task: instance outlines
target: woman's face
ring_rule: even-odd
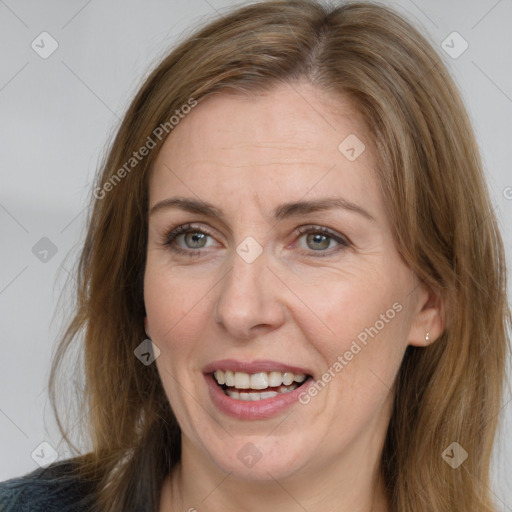
[[[432,315],[428,295],[395,249],[383,201],[375,179],[374,149],[360,117],[349,102],[335,99],[306,84],[280,85],[269,94],[244,96],[222,94],[200,103],[175,127],[161,149],[150,177],[149,235],[144,287],[146,332],[162,352],[156,361],[162,383],[182,430],[183,455],[244,479],[265,480],[300,474],[314,476],[338,465],[352,466],[352,474],[375,467],[389,421],[395,379],[407,344],[422,345]]]

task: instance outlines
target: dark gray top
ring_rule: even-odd
[[[39,468],[23,476],[0,482],[0,512],[89,512],[93,511],[91,504],[91,484],[79,480],[71,472],[74,464],[69,460],[62,460],[54,463],[45,468]]]

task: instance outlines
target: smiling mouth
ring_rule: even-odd
[[[215,370],[212,375],[215,381],[222,389],[225,395],[233,399],[243,401],[258,401],[272,398],[282,393],[287,393],[292,391],[303,385],[311,376],[304,374],[297,374],[290,372],[282,372],[276,371],[266,372],[250,373]]]

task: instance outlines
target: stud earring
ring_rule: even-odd
[[[425,341],[429,341],[430,339],[430,333],[428,330],[425,337]]]

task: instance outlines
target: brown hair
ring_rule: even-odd
[[[489,468],[502,396],[510,319],[506,296],[506,273],[503,247],[484,178],[476,142],[461,98],[442,61],[424,37],[400,16],[388,8],[369,3],[349,3],[330,7],[304,0],[263,2],[239,8],[207,24],[177,46],[147,78],[125,115],[102,168],[91,211],[86,238],[77,273],[77,311],[58,348],[49,385],[56,415],[57,373],[69,348],[83,340],[85,375],[82,422],[90,428],[91,452],[76,458],[81,475],[97,482],[94,499],[99,509],[110,512],[146,507],[157,511],[162,480],[180,458],[180,430],[164,392],[155,365],[143,366],[133,353],[144,338],[143,280],[147,234],[148,172],[165,137],[142,159],[127,166],[135,151],[145,145],[158,126],[167,126],[166,135],[173,132],[168,119],[185,105],[223,90],[250,94],[271,89],[276,83],[306,80],[324,91],[350,98],[363,115],[378,150],[379,170],[377,177],[389,212],[398,251],[423,282],[442,292],[447,304],[445,331],[437,341],[426,348],[408,347],[399,373],[395,401],[382,458],[382,470],[393,511],[442,511],[487,512],[494,510],[489,489]],[[453,470],[440,455],[455,440],[470,454],[462,466]],[[60,420],[63,437],[73,446]]]

